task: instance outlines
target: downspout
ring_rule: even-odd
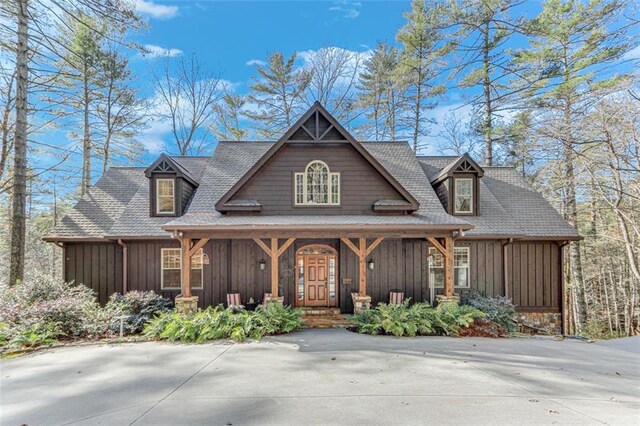
[[[122,273],[122,280],[123,286],[122,293],[124,296],[128,291],[128,246],[121,240],[123,239],[118,239],[117,241],[119,245],[123,248]]]
[[[511,236],[506,242],[502,243],[503,271],[504,294],[505,298],[509,298],[509,276],[507,247],[509,244],[513,243],[513,239]]]
[[[62,281],[66,281],[66,250],[64,246],[64,243],[58,241],[54,241],[53,244],[62,249],[62,266],[61,264]]]
[[[558,266],[560,277],[560,281],[561,295],[560,299],[561,307],[560,305],[561,321],[561,334],[564,336],[566,333],[566,320],[565,287],[564,258],[564,248],[570,241],[564,241],[559,243],[558,242],[559,252],[558,260],[559,266]]]

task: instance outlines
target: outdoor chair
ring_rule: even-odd
[[[404,301],[405,296],[403,291],[399,290],[392,290],[390,293],[389,304],[401,305]]]
[[[244,308],[244,307],[241,302],[241,297],[240,293],[228,293],[227,296],[227,303],[228,307],[237,308]]]

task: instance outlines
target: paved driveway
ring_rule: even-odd
[[[201,345],[179,345],[148,343],[61,348],[1,362],[1,390],[0,423],[10,425],[69,424],[211,424],[226,425],[269,424],[501,424],[640,424],[640,374],[639,355],[632,352],[576,341],[540,338],[500,339],[430,337],[409,339],[363,336],[343,330],[309,330],[247,344],[218,343]]]

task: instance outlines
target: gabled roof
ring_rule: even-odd
[[[145,176],[149,178],[155,172],[160,172],[175,173],[177,177],[183,178],[197,187],[198,182],[195,176],[181,163],[180,159],[190,158],[188,157],[171,157],[162,152],[159,157],[145,170]]]
[[[476,173],[478,177],[482,177],[484,174],[484,169],[477,164],[470,156],[467,152],[454,158],[451,162],[442,168],[436,176],[430,179],[432,184],[438,183],[457,172],[465,172]]]
[[[217,210],[224,211],[228,202],[255,174],[261,168],[289,141],[299,141],[319,143],[326,141],[343,141],[351,145],[373,168],[377,170],[388,183],[405,198],[413,211],[418,210],[419,203],[378,160],[365,149],[317,100],[308,111],[278,140],[266,152],[218,201],[215,206]],[[325,128],[319,125],[320,119],[328,121],[329,125]],[[305,124],[310,121],[310,125]],[[331,139],[327,139],[330,134]]]

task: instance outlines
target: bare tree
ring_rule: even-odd
[[[168,59],[164,62],[161,73],[153,72],[154,86],[156,93],[156,107],[158,118],[169,122],[176,147],[180,155],[186,155],[201,154],[209,148],[209,140],[210,132],[215,116],[215,108],[221,96],[220,79],[203,67],[196,55],[192,54],[186,58],[182,57],[175,62]]]
[[[444,118],[440,124],[443,128],[439,135],[442,141],[442,148],[444,152],[448,152],[457,155],[461,155],[467,153],[474,157],[479,154],[481,144],[478,139],[474,137],[473,132],[470,128],[470,121],[456,111],[450,111]]]

